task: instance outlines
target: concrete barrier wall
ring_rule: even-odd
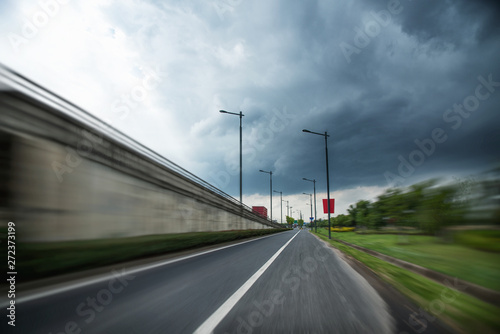
[[[59,110],[24,94],[0,91],[0,136],[4,147],[8,147],[2,159],[2,175],[8,176],[8,182],[2,186],[2,194],[6,197],[1,209],[4,220],[16,222],[19,237],[26,241],[52,241],[123,237],[153,234],[271,228],[279,227],[238,204],[235,200],[213,188],[202,186],[198,180],[178,169],[173,169],[108,135],[105,127],[98,130],[63,113]]]

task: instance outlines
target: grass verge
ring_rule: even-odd
[[[469,231],[463,231],[455,233],[454,238],[455,242],[466,246],[472,248],[483,251],[492,252],[500,252],[500,231],[498,230],[491,231],[485,230],[473,230]]]
[[[358,234],[366,234],[364,235],[373,234],[377,234],[382,235],[386,234],[393,235],[395,234],[400,235],[430,235],[419,230],[406,230],[402,229],[402,230],[393,229],[387,230],[356,230],[357,235]]]
[[[500,291],[500,253],[488,252],[468,247],[464,243],[469,242],[475,245],[482,244],[483,248],[498,247],[493,234],[489,237],[488,231],[467,231],[457,234],[463,237],[462,242],[448,243],[443,242],[438,238],[431,236],[407,235],[364,235],[351,232],[336,233],[332,232],[332,237],[370,249],[412,263],[494,290]],[[477,234],[469,232],[487,232]],[[328,233],[322,229],[321,233]]]
[[[379,259],[333,240],[328,240],[326,233],[314,233],[336,248],[360,261],[378,274],[381,278],[395,287],[433,317],[438,317],[455,329],[464,333],[500,333],[500,320],[498,316],[500,309],[463,293],[450,289],[443,285]],[[418,314],[414,319],[408,319],[408,323],[418,332],[425,333],[425,324],[433,318],[427,319]],[[417,318],[422,323],[416,323]]]
[[[261,236],[284,231],[285,229],[264,229],[260,230],[227,231],[219,232],[205,232],[159,235],[153,235],[124,238],[44,243],[17,243],[17,267],[20,274],[17,279],[22,282],[85,270],[132,260],[203,247],[252,237]]]

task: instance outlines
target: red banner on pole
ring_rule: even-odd
[[[327,199],[323,199],[323,205],[324,213],[327,214],[328,212],[328,201]],[[330,199],[330,213],[334,213],[334,207],[335,199]]]

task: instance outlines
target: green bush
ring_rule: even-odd
[[[500,230],[473,230],[471,231],[463,231],[455,233],[454,237],[454,241],[459,244],[472,248],[484,251],[495,252],[500,252]]]
[[[331,231],[334,232],[351,232],[355,230],[355,227],[331,227]]]

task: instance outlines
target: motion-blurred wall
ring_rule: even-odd
[[[204,186],[186,174],[170,168],[108,135],[109,128],[96,129],[60,111],[57,105],[52,105],[16,91],[0,91],[0,174],[2,181],[0,188],[0,216],[5,221],[15,221],[18,228],[18,237],[25,241],[53,241],[121,237],[154,234],[270,228],[278,226],[240,206],[238,202],[216,189]]]

